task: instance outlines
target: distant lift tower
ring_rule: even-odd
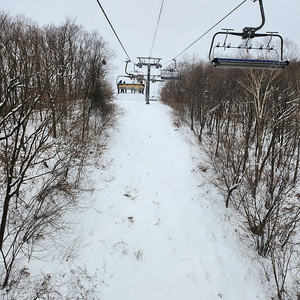
[[[161,58],[142,57],[137,57],[139,60],[138,64],[137,64],[139,68],[142,68],[143,66],[147,66],[148,71],[147,72],[146,89],[145,98],[146,104],[150,104],[149,100],[150,90],[150,73],[151,67],[154,67],[158,69],[162,67],[162,66],[160,63]]]

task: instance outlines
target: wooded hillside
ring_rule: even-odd
[[[106,136],[105,131],[111,125],[114,118],[114,107],[111,102],[113,93],[108,78],[114,53],[98,32],[89,33],[69,19],[59,26],[49,25],[42,28],[30,20],[21,16],[13,17],[1,12],[0,19],[0,191],[1,198],[0,216],[1,220],[0,237],[0,286],[6,291],[8,299],[21,299],[18,293],[26,283],[26,279],[29,275],[26,269],[20,269],[20,263],[25,257],[29,260],[38,251],[48,247],[50,243],[57,243],[61,233],[68,229],[68,224],[64,217],[65,213],[79,209],[77,194],[87,187],[81,185],[81,175],[86,165],[96,161],[101,154],[105,145]],[[42,297],[42,292],[37,289],[36,293]]]
[[[203,62],[186,62],[182,63],[182,81],[169,81],[162,89],[161,99],[173,108],[178,124],[188,124],[198,138],[200,146],[204,148],[210,157],[210,162],[217,174],[216,183],[224,195],[224,205],[236,208],[243,217],[250,236],[259,255],[263,256],[267,275],[272,276],[277,286],[278,299],[299,299],[299,237],[300,205],[299,201],[300,119],[300,63],[294,60],[285,71],[260,70],[216,69]]]

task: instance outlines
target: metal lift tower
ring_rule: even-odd
[[[149,100],[150,90],[150,79],[151,67],[154,67],[158,69],[162,67],[162,66],[160,63],[161,58],[142,57],[137,57],[139,60],[138,64],[137,64],[139,68],[142,68],[143,66],[147,66],[147,72],[146,89],[145,98],[146,104],[150,104]]]

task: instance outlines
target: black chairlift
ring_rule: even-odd
[[[221,68],[229,68],[252,69],[283,70],[290,63],[287,61],[283,61],[283,39],[277,32],[255,33],[264,26],[265,21],[265,17],[263,5],[262,0],[259,0],[262,22],[259,27],[245,27],[242,32],[232,32],[232,29],[226,29],[226,31],[218,32],[213,36],[213,38],[210,50],[209,55],[210,60],[214,67]],[[214,54],[216,48],[224,48],[224,52],[227,49],[237,49],[239,50],[244,49],[248,53],[253,50],[263,51],[276,54],[276,59],[259,59],[239,58],[225,58],[215,57]],[[246,41],[244,45],[233,46],[229,43],[227,43],[227,39],[229,35],[235,36],[239,36]],[[266,46],[253,47],[253,45],[249,42],[254,38],[258,38],[256,37],[263,38],[269,37],[269,40]],[[280,50],[278,51],[270,44],[273,38],[279,39],[280,43]],[[225,35],[223,46],[219,43],[215,44],[215,38],[219,35]],[[254,3],[258,0],[253,0]]]
[[[180,71],[179,72],[176,68],[176,60],[174,59],[175,64],[174,68],[168,69],[163,69],[161,70],[161,74],[160,76],[162,80],[181,80],[181,76]]]

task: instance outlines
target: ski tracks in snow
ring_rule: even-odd
[[[105,180],[102,174],[94,174],[99,183],[98,192],[95,196],[95,207],[87,212],[82,225],[85,230],[91,229],[89,246],[84,249],[82,257],[88,269],[92,272],[97,270],[103,281],[102,291],[104,300],[119,300],[123,299],[138,300],[151,300],[155,299],[178,300],[218,299],[239,300],[267,299],[259,280],[260,268],[248,255],[251,251],[245,253],[234,230],[229,221],[220,219],[213,206],[224,206],[223,200],[214,187],[198,174],[196,179],[192,171],[196,168],[194,157],[200,160],[201,156],[196,140],[190,132],[183,134],[172,123],[170,108],[158,102],[147,105],[142,100],[138,101],[121,95],[116,102],[125,112],[113,137],[109,153],[112,163],[108,173],[110,180]]]

